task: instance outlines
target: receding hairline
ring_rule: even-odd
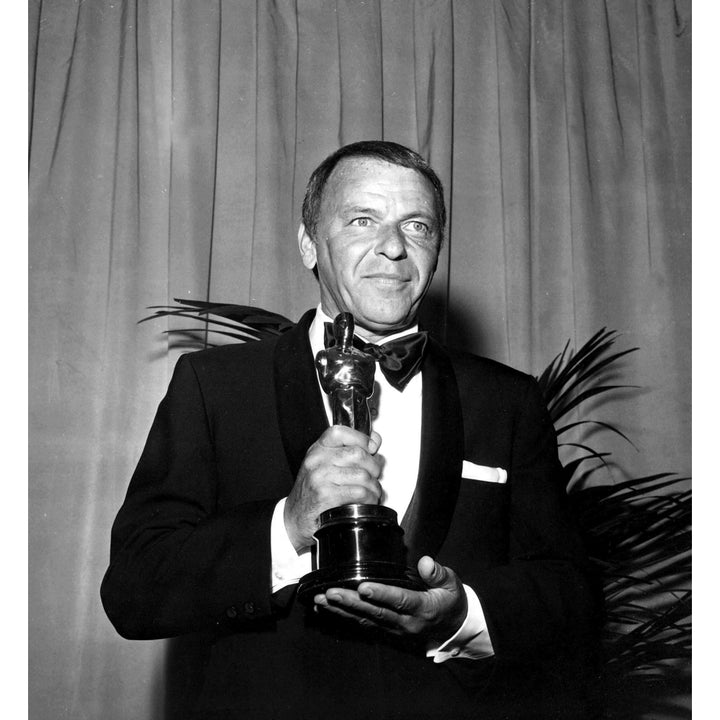
[[[379,164],[399,168],[410,171],[421,178],[424,186],[429,193],[431,199],[430,206],[432,216],[435,220],[437,233],[441,244],[444,236],[444,200],[442,196],[442,189],[440,185],[440,195],[434,182],[422,169],[386,158],[370,151],[366,153],[351,154],[338,159],[324,180],[320,194],[315,217],[315,226],[311,228],[306,226],[306,230],[312,235],[316,232],[319,220],[322,215],[328,200],[328,190],[340,180],[343,175],[348,173],[349,168],[369,164]],[[427,167],[432,171],[429,165]]]
[[[351,156],[340,159],[328,176],[322,190],[320,208],[325,201],[327,196],[327,191],[330,186],[349,173],[350,166],[359,166],[373,164],[378,164],[390,167],[394,167],[411,172],[420,177],[429,193],[434,214],[437,214],[434,189],[432,182],[418,169],[399,164],[388,160],[371,155],[365,156]]]

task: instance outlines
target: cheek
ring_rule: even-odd
[[[355,266],[363,255],[363,249],[357,246],[357,244],[352,242],[350,238],[342,238],[342,240],[336,240],[329,245],[326,249],[328,261],[338,270],[346,270]]]
[[[342,277],[348,282],[354,282],[369,266],[372,261],[371,255],[362,248],[358,247],[347,247],[335,255],[334,260],[334,269],[338,277]]]
[[[425,252],[419,255],[416,259],[415,265],[418,277],[419,279],[425,280],[433,274],[436,268],[438,258],[437,253],[432,251],[428,252]]]

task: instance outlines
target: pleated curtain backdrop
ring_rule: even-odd
[[[537,374],[568,341],[577,346],[604,325],[622,332],[620,347],[641,347],[626,360],[622,380],[640,387],[593,411],[619,424],[638,447],[597,435],[593,444],[613,452],[617,465],[607,479],[663,471],[690,472],[690,98],[691,10],[689,0],[367,0],[52,0],[30,0],[30,471],[30,717],[39,720],[91,718],[149,720],[163,717],[164,643],[125,642],[114,633],[99,604],[99,584],[108,560],[110,528],[179,351],[168,348],[164,322],[137,324],[151,305],[164,305],[176,297],[258,305],[295,318],[318,301],[314,278],[300,264],[295,240],[305,182],[314,166],[341,144],[374,137],[398,141],[420,151],[435,166],[446,186],[451,229],[424,319],[449,342]]]

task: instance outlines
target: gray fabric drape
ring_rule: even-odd
[[[255,304],[293,317],[316,302],[315,280],[299,263],[295,237],[305,180],[315,165],[341,143],[381,137],[407,144],[427,156],[445,182],[450,209],[450,236],[433,287],[428,322],[450,342],[537,374],[569,340],[577,346],[603,325],[623,332],[622,346],[642,348],[627,359],[623,379],[642,388],[597,410],[596,416],[615,421],[633,438],[640,452],[613,438],[594,437],[594,444],[615,453],[616,475],[690,470],[690,3],[677,1],[375,0],[176,1],[168,0],[30,0],[30,712],[32,718],[155,718],[162,717],[163,643],[128,643],[115,635],[100,607],[98,588],[108,558],[109,531],[178,351],[168,352],[163,323],[136,324],[150,305],[163,305],[177,297]]]

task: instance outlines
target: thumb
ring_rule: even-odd
[[[451,589],[454,584],[448,569],[438,563],[428,556],[422,556],[418,562],[418,571],[422,580],[431,588],[440,588]]]

